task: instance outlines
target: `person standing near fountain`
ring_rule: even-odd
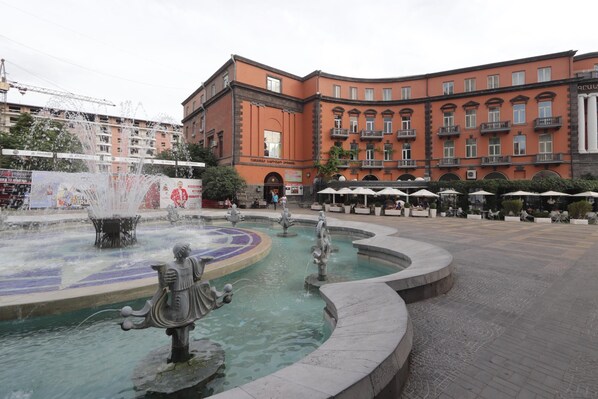
[[[178,208],[185,208],[185,205],[188,199],[188,194],[185,188],[183,188],[183,183],[182,181],[178,181],[177,186],[177,188],[173,189],[173,190],[171,194],[171,199],[173,202],[175,207]]]
[[[272,194],[272,201],[274,209],[275,211],[277,208],[277,206],[279,198],[277,192],[273,191]]]

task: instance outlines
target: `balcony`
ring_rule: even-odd
[[[438,135],[440,137],[444,137],[459,136],[460,134],[460,126],[458,125],[452,125],[448,126],[443,126],[439,128]]]
[[[534,120],[534,130],[555,129],[559,129],[562,125],[562,119],[561,115],[556,117],[552,117],[538,118]]]
[[[498,122],[492,122],[484,123],[480,124],[480,132],[483,136],[485,134],[498,133],[509,133],[511,129],[511,121],[500,121]]]
[[[397,138],[398,140],[405,139],[415,139],[416,137],[416,130],[414,129],[400,129],[402,130],[397,130]]]
[[[564,162],[563,155],[562,153],[544,153],[540,154],[536,154],[535,163],[536,164],[559,164]]]
[[[338,159],[338,163],[337,168],[341,169],[342,168],[349,168],[350,166],[350,160],[348,159]]]
[[[345,139],[349,137],[349,131],[348,129],[336,128],[332,128],[330,132],[331,136],[331,138],[336,139],[340,138],[341,139]]]
[[[361,130],[360,134],[360,138],[366,140],[382,140],[384,135],[382,130]]]
[[[402,169],[416,168],[417,167],[416,160],[410,159],[407,159],[403,160],[398,160],[397,168]]]
[[[383,161],[381,160],[362,160],[362,162],[361,167],[365,169],[382,169],[383,167]]]
[[[511,156],[505,156],[497,155],[499,156],[494,156],[482,157],[481,160],[481,165],[484,166],[506,166],[511,165]]]
[[[458,166],[460,165],[460,158],[440,158],[438,163],[438,167],[449,167],[447,168]]]

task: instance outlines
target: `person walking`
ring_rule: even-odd
[[[272,197],[272,201],[275,211],[277,208],[277,206],[279,198],[277,193],[275,192],[273,192]]]

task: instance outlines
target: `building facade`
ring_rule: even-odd
[[[221,164],[234,166],[249,184],[248,196],[268,198],[270,190],[283,190],[288,195],[308,194],[317,174],[316,163],[326,164],[332,146],[340,147],[344,156],[338,162],[338,178],[342,180],[426,180],[529,179],[553,176],[569,178],[592,174],[598,177],[598,142],[596,98],[598,94],[598,52],[580,55],[573,51],[557,53],[410,77],[375,79],[343,77],[319,71],[300,77],[239,56],[233,56],[184,101],[183,137],[188,141],[212,148]]]
[[[140,158],[151,159],[163,150],[172,149],[181,138],[182,125],[106,115],[86,113],[85,117],[89,127],[86,132],[78,132],[85,137],[78,137],[96,151],[93,155],[102,156],[99,164],[100,170],[115,173],[123,173],[133,171],[135,167],[134,159]],[[3,131],[9,131],[22,113],[29,113],[35,118],[46,118],[63,123],[68,127],[70,123],[66,115],[69,111],[17,104],[9,103],[0,105],[0,126]],[[115,158],[130,158],[131,162],[117,162]]]

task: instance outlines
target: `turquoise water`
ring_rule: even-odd
[[[281,230],[241,223],[240,228],[253,228],[270,233],[272,240],[272,251],[266,259],[244,270],[211,282],[220,290],[227,281],[234,284],[234,301],[197,322],[192,337],[197,339],[207,337],[221,344],[225,351],[226,365],[223,375],[210,383],[206,394],[217,393],[245,383],[296,362],[322,344],[330,336],[322,317],[324,304],[318,294],[310,294],[304,290],[304,277],[318,270],[312,262],[311,249],[315,242],[313,228],[290,228],[300,234],[296,237],[282,238],[275,235]],[[121,319],[114,310],[101,313],[80,324],[98,309],[93,309],[62,316],[44,317],[22,321],[0,323],[0,351],[2,362],[0,370],[0,398],[134,398],[136,394],[131,383],[131,376],[136,365],[153,349],[171,343],[163,330],[151,329],[123,332],[117,324]],[[332,254],[328,269],[329,275],[342,275],[351,280],[378,276],[392,272],[386,267],[358,259],[350,241],[333,235],[333,245],[339,250]],[[132,307],[140,308],[144,303],[138,300]]]

